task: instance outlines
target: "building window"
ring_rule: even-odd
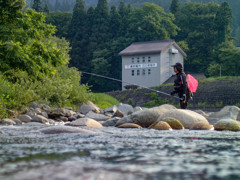
[[[151,72],[151,69],[148,69],[148,73],[150,76]]]
[[[134,70],[132,70],[132,76],[134,76]]]
[[[145,57],[142,57],[142,62],[145,63]]]
[[[140,62],[140,58],[138,56],[137,58],[137,63],[139,63]]]
[[[134,63],[134,58],[132,58],[132,63]]]
[[[137,70],[137,76],[141,75],[140,74],[140,70]]]
[[[145,75],[145,69],[142,70],[142,75]]]
[[[148,57],[148,62],[151,62],[151,57]]]

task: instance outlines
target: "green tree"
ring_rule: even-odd
[[[230,8],[228,3],[227,2],[223,2],[217,12],[216,17],[216,21],[215,19],[216,24],[217,34],[217,43],[220,44],[229,40],[230,40],[231,34],[232,14],[231,8]]]
[[[41,0],[34,0],[34,2],[32,8],[38,12],[41,12],[42,11]]]
[[[144,41],[169,39],[177,34],[178,27],[173,23],[174,19],[174,15],[165,13],[163,9],[157,5],[148,3],[144,3],[143,7],[134,9],[130,14],[129,17],[129,36],[134,38],[135,41]]]
[[[170,12],[174,14],[178,11],[179,11],[180,7],[180,5],[179,0],[172,0],[170,7]]]
[[[185,66],[189,71],[200,72],[206,72],[207,68],[208,68],[209,64],[215,60],[215,50],[217,46],[216,38],[217,32],[215,25],[216,14],[217,14],[220,5],[213,3],[204,4],[198,3],[185,3],[181,9],[176,13],[176,23],[180,29],[175,39],[178,41],[184,41],[188,44],[189,50],[187,52],[188,56],[185,62]]]
[[[50,12],[47,4],[46,3],[43,9],[43,12],[47,13],[48,15],[49,13]]]
[[[111,38],[115,38],[115,37],[119,36],[121,21],[121,19],[116,7],[114,6],[111,7],[110,16],[110,31],[112,35],[111,34]]]
[[[46,75],[53,75],[56,71],[54,67],[57,67],[68,63],[68,60],[64,58],[64,54],[57,48],[57,44],[51,41],[50,37],[54,32],[54,27],[50,25],[45,24],[45,19],[43,15],[34,11],[34,10],[29,9],[24,13],[20,13],[18,18],[15,19],[16,22],[10,26],[6,26],[3,28],[5,32],[6,37],[1,37],[0,42],[0,72],[11,73],[12,71],[19,70],[27,72],[33,79],[40,78]]]
[[[90,63],[86,60],[87,56],[88,52],[87,53],[88,43],[88,36],[86,36],[87,32],[86,26],[87,14],[85,7],[85,4],[83,0],[77,0],[75,6],[74,5],[73,15],[69,30],[70,40],[72,48],[71,53],[70,51],[71,57],[71,62],[70,60],[71,65],[76,67],[84,71],[88,70]]]
[[[71,22],[72,17],[72,13],[69,12],[53,11],[48,14],[47,13],[46,19],[46,23],[51,24],[55,26],[56,26],[57,31],[56,31],[55,35],[60,38],[64,37],[67,38],[68,36],[68,29]]]
[[[96,8],[95,9],[93,22],[92,27],[92,33],[90,39],[90,40],[92,44],[91,46],[96,48],[95,49],[97,50],[106,48],[106,43],[109,39],[109,20],[110,16],[109,13],[109,9],[107,0],[99,0]]]

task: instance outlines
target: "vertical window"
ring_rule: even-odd
[[[145,57],[142,57],[142,62],[145,63]]]
[[[148,73],[150,76],[151,72],[151,69],[148,69]]]
[[[141,75],[140,74],[140,70],[137,70],[137,76]]]
[[[134,70],[132,70],[132,76],[134,76]]]
[[[142,70],[142,75],[145,75],[145,69]]]
[[[137,63],[141,62],[140,61],[139,57],[137,57]]]
[[[134,63],[134,58],[132,58],[132,63]]]
[[[151,57],[148,57],[148,62],[151,62]]]

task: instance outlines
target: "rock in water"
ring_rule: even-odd
[[[150,126],[149,127],[150,129],[163,130],[171,130],[172,129],[170,125],[166,122],[160,121],[156,121],[158,122],[154,123]]]
[[[82,118],[78,119],[67,124],[65,125],[74,126],[81,126],[96,127],[102,127],[102,125],[98,122],[92,119],[88,118]]]
[[[14,125],[17,123],[10,119],[5,118],[7,119],[4,119],[0,120],[0,125]]]
[[[42,133],[47,134],[53,134],[68,133],[75,133],[90,134],[99,134],[95,131],[91,131],[91,130],[84,129],[77,127],[61,126],[52,126],[54,127],[49,127],[41,129],[40,130]]]
[[[214,126],[214,129],[217,130],[221,131],[225,130],[234,131],[240,131],[240,122],[236,121],[237,120],[227,119],[223,119],[219,120]]]
[[[171,110],[166,112],[159,117],[159,120],[163,120],[165,118],[170,117],[168,118],[173,118],[179,120],[182,125],[187,129],[190,129],[194,127],[194,128],[199,130],[204,129],[204,131],[207,127],[207,129],[211,129],[211,127],[209,123],[206,118],[199,114],[195,112],[190,110],[180,109],[174,109],[176,110]]]
[[[166,122],[170,125],[172,129],[179,130],[184,129],[184,126],[180,123],[181,122],[173,118],[172,118],[167,117],[162,120],[162,121]],[[159,119],[158,121],[160,121]]]
[[[117,127],[120,128],[143,128],[137,124],[131,123],[126,123],[124,124],[123,124]]]

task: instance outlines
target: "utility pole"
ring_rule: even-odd
[[[221,76],[221,64],[220,66],[220,78]]]

